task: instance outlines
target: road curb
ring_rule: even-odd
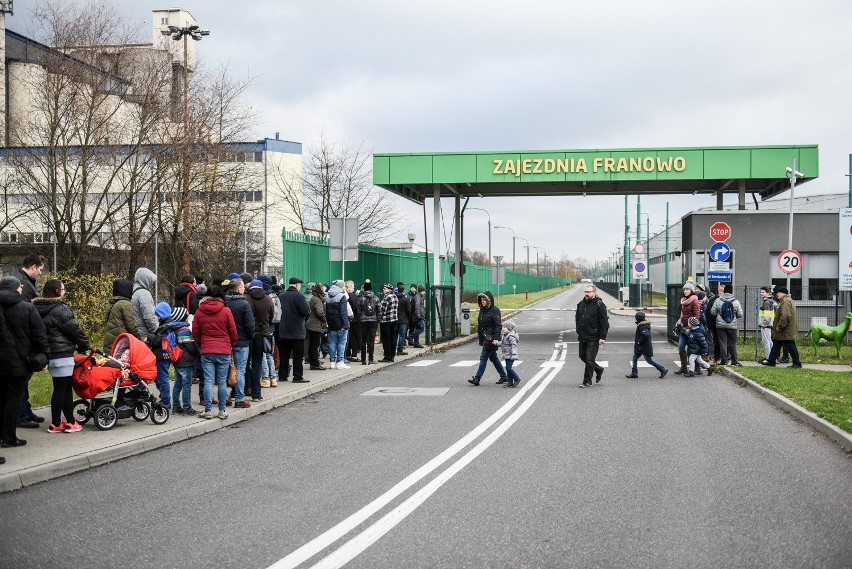
[[[722,373],[726,376],[751,389],[759,394],[770,403],[822,433],[848,451],[852,451],[852,434],[847,433],[838,427],[821,418],[817,415],[778,393],[766,388],[729,368],[722,368]]]

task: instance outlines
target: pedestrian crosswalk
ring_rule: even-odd
[[[416,361],[405,365],[408,367],[427,367],[442,363],[442,359],[429,359],[421,358]],[[463,360],[448,364],[448,367],[464,367],[469,368],[477,366],[480,360],[476,360]],[[637,368],[652,368],[652,366],[643,360],[637,361]],[[596,363],[602,367],[606,368],[610,367],[610,362],[607,360],[597,360]],[[629,369],[631,360],[627,359],[622,363]],[[524,362],[522,360],[515,360],[514,365],[516,367]],[[679,366],[680,362],[678,359],[673,362]]]

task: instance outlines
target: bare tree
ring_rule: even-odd
[[[372,185],[371,152],[364,149],[364,144],[337,144],[330,142],[322,132],[319,143],[310,149],[305,161],[301,178],[293,179],[286,170],[273,170],[272,175],[284,190],[280,204],[288,210],[294,227],[304,233],[316,233],[322,236],[328,236],[331,218],[354,217],[359,218],[359,240],[364,243],[371,243],[387,239],[397,232],[397,226],[405,219],[395,206],[396,196]]]
[[[469,249],[465,249],[463,252],[463,260],[472,262],[476,265],[483,266],[490,266],[490,262],[487,252],[478,251]]]

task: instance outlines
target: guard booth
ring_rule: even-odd
[[[429,323],[430,325],[429,335],[431,343],[439,342],[449,340],[456,337],[456,318],[455,301],[455,287],[451,286],[437,286],[433,285],[430,289]]]

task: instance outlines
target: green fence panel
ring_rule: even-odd
[[[384,248],[363,244],[359,245],[358,260],[344,263],[329,261],[329,244],[327,239],[284,230],[282,234],[283,244],[283,277],[285,283],[291,276],[297,276],[307,282],[328,282],[343,277],[347,280],[353,280],[358,287],[367,277],[376,285],[388,282],[395,284],[400,281],[407,284],[427,284],[427,265],[430,284],[454,286],[454,276],[449,272],[454,257],[441,261],[441,283],[434,283],[433,265],[434,257],[433,253],[413,252]],[[506,270],[505,275],[506,283],[500,285],[500,293],[511,292],[513,284],[516,292],[533,291],[557,287],[570,283],[570,279],[544,277]],[[466,291],[497,291],[496,285],[491,285],[492,267],[480,266],[466,261],[463,286]]]

